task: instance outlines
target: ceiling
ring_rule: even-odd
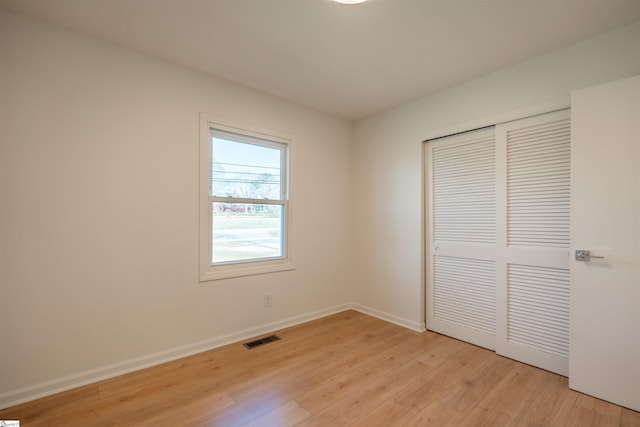
[[[357,5],[342,5],[329,0],[0,0],[0,6],[208,74],[350,120],[359,119],[605,32],[640,20],[640,0],[373,0]]]

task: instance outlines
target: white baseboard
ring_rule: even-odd
[[[289,318],[252,328],[198,342],[110,365],[25,387],[0,394],[0,409],[6,408],[64,391],[167,362],[241,341],[260,335],[300,324],[353,308],[350,303],[341,305]]]
[[[358,304],[352,304],[351,308],[355,310],[363,313],[380,319],[403,327],[417,332],[422,332],[426,331],[426,327],[425,323],[416,322],[387,313],[368,307]]]
[[[357,304],[344,304],[341,305],[285,319],[260,326],[217,337],[156,353],[87,371],[25,387],[0,394],[0,409],[6,408],[47,396],[149,367],[206,351],[261,335],[269,333],[351,309],[418,332],[425,332],[425,324],[416,322]]]

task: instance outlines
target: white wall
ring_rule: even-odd
[[[422,240],[423,236],[422,203],[422,141],[440,129],[559,98],[568,98],[572,90],[622,78],[640,73],[640,23],[632,25],[498,72],[357,122],[354,133],[354,191],[356,215],[355,244],[356,263],[354,297],[356,303],[398,319],[404,319],[404,323],[424,323],[424,280],[422,276]]]
[[[352,127],[349,123],[167,63],[0,10],[0,284],[0,406],[149,363],[344,308],[350,302],[351,204]],[[276,130],[294,136],[295,271],[203,283],[198,282],[198,164],[199,111]],[[273,307],[263,308],[264,293],[273,294]]]

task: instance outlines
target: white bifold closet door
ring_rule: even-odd
[[[498,241],[497,310],[496,353],[566,376],[568,375],[569,339],[570,186],[570,116],[569,109],[499,125],[496,129],[499,175],[504,178],[498,180]]]
[[[461,134],[428,142],[427,151],[429,206],[429,245],[428,328],[496,351],[500,354],[564,375],[568,373],[569,273],[569,180],[570,160],[569,113],[565,110],[497,125],[491,128]]]
[[[429,228],[430,242],[429,267],[431,279],[428,291],[428,328],[435,331],[487,348],[495,349],[496,308],[496,160],[494,127],[465,133],[429,142],[427,157],[429,171],[427,187],[429,194]]]

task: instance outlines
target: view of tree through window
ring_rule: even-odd
[[[271,199],[281,199],[281,150],[252,144],[221,139],[214,136],[213,141],[213,162],[212,187],[214,196],[229,197]]]
[[[286,192],[283,167],[286,163],[286,145],[279,143],[214,130],[212,134],[211,159],[211,169],[212,249],[211,264],[251,261],[283,257],[285,253],[284,240],[284,226],[286,202]]]

